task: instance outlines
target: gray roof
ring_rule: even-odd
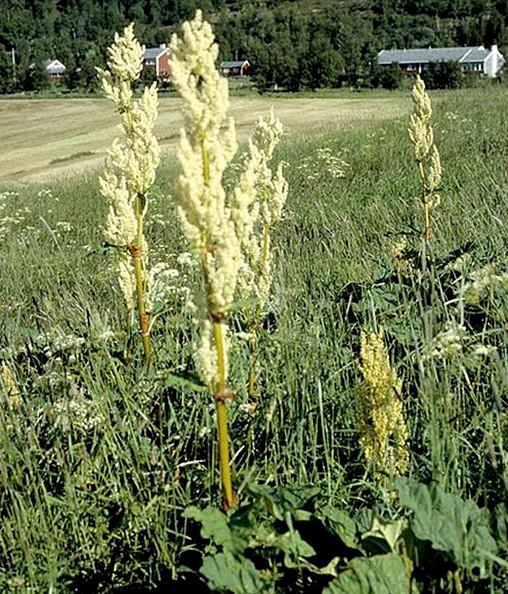
[[[221,68],[230,68],[228,69],[235,68],[240,68],[245,64],[249,65],[248,61],[247,60],[243,60],[241,61],[225,61],[221,62],[220,67]]]
[[[482,46],[477,47],[445,48],[410,49],[394,50],[384,50],[380,51],[377,58],[378,64],[383,65],[388,65],[396,62],[400,64],[405,64],[454,61],[466,63],[471,62],[481,62],[486,59],[491,52],[491,49],[486,49]]]
[[[462,59],[461,62],[467,63],[472,62],[479,62],[484,61],[488,57],[492,50],[486,49],[482,46],[478,47],[466,48],[470,50]]]
[[[144,50],[143,59],[146,60],[154,60],[163,53],[169,50],[166,49],[168,48],[162,47],[157,47],[155,48],[147,48]]]

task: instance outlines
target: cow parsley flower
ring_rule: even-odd
[[[465,327],[453,320],[445,323],[445,329],[436,335],[432,341],[424,357],[426,359],[451,359],[462,353],[464,341],[467,337],[467,332]]]

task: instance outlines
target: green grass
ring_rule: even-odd
[[[493,261],[506,271],[508,169],[506,91],[489,89],[441,95],[434,112],[436,138],[443,164],[442,204],[437,208],[433,241],[434,269],[418,281],[418,274],[402,288],[390,281],[389,249],[399,233],[421,228],[423,212],[415,207],[418,179],[407,134],[407,116],[347,131],[300,136],[281,146],[276,158],[285,160],[290,189],[286,215],[275,236],[277,267],[267,326],[260,344],[261,405],[255,417],[245,410],[248,367],[242,347],[235,348],[230,367],[237,398],[231,409],[233,466],[240,499],[248,482],[295,486],[312,483],[320,487],[320,501],[349,509],[369,507],[396,515],[396,504],[388,502],[362,461],[354,415],[355,387],[360,379],[357,363],[360,327],[384,327],[393,362],[404,382],[403,396],[411,443],[411,477],[435,481],[451,492],[473,499],[490,510],[501,557],[507,553],[501,529],[507,492],[506,417],[508,312],[506,292],[499,288],[478,309],[466,310],[468,338],[460,355],[447,361],[425,359],[424,351],[455,312],[461,276],[445,271],[439,260],[470,242],[465,274]],[[196,567],[197,534],[180,515],[187,504],[218,504],[220,499],[212,402],[205,393],[175,382],[174,374],[191,375],[193,327],[176,295],[170,298],[153,326],[155,361],[152,372],[144,371],[138,341],[132,341],[133,363],[122,362],[126,343],[121,297],[108,270],[108,253],[102,248],[101,231],[106,212],[95,175],[42,184],[4,183],[0,188],[3,275],[0,287],[0,360],[8,364],[19,385],[21,404],[13,405],[4,389],[0,411],[0,510],[0,582],[4,591],[107,591],[131,584],[169,583],[185,565]],[[171,195],[174,169],[170,159],[161,166],[146,222],[151,264],[164,261],[174,266],[182,245]],[[344,178],[335,178],[316,157],[318,148],[328,147],[348,163]],[[470,592],[502,592],[507,574],[495,566],[487,580]],[[495,354],[482,360],[472,355],[473,346],[479,342],[496,347]],[[180,270],[183,285],[197,282],[193,270]]]

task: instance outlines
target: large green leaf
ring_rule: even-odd
[[[252,562],[245,558],[240,560],[230,554],[220,553],[212,557],[205,557],[200,572],[206,579],[208,585],[212,591],[220,591],[231,592],[235,594],[258,594],[264,590],[264,585],[259,573]]]
[[[324,508],[316,511],[315,515],[326,527],[333,534],[339,537],[346,547],[353,549],[361,550],[361,549],[357,536],[357,527],[355,521],[348,516],[345,512],[331,506],[325,506]]]
[[[284,487],[274,488],[264,485],[250,485],[249,492],[257,498],[262,499],[266,505],[271,515],[280,520],[286,520],[286,513],[296,514],[301,512],[300,508],[304,506],[307,502],[319,492],[319,488],[314,486],[307,486],[288,489]]]
[[[410,594],[410,574],[402,557],[394,554],[388,554],[365,558],[354,558],[349,564],[348,568],[344,571],[323,590],[323,594]]]
[[[397,483],[400,503],[414,513],[411,523],[412,530],[418,539],[429,541],[433,549],[448,554],[451,559],[458,567],[468,569],[479,568],[484,576],[486,563],[496,551],[496,544],[490,533],[487,511],[479,508],[474,501],[469,499],[464,501],[459,496],[447,493],[437,485],[433,484],[428,486],[409,479],[400,478]]]
[[[212,507],[208,507],[202,510],[194,506],[190,506],[183,512],[183,516],[187,518],[193,519],[201,524],[201,536],[204,538],[209,538],[215,545],[222,546],[224,550],[234,553],[241,554],[247,546],[247,541],[235,531],[231,530],[228,524],[228,519],[226,515],[217,509]]]
[[[403,534],[407,527],[407,522],[404,518],[397,521],[387,520],[378,516],[374,516],[370,530],[362,534],[362,539],[375,538],[383,541],[388,545],[390,552],[397,553],[398,551],[398,546]]]
[[[285,533],[277,537],[273,542],[272,546],[280,550],[284,553],[284,565],[289,568],[299,567],[301,560],[315,555],[316,553],[312,546],[302,539],[298,531],[294,530]]]

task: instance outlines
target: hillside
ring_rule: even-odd
[[[104,64],[107,47],[114,33],[129,21],[136,21],[138,37],[148,46],[167,42],[179,23],[193,14],[196,8],[201,7],[214,26],[220,45],[222,59],[248,58],[252,65],[252,71],[262,85],[276,83],[292,89],[355,84],[367,76],[375,55],[381,48],[495,44],[503,46],[508,43],[507,3],[502,0],[481,1],[475,0],[339,0],[261,0],[249,3],[223,0],[182,0],[171,2],[160,0],[60,0],[0,0],[0,93],[40,89],[49,84],[31,67],[48,58],[57,58],[67,66],[65,88],[95,90],[95,66]]]

